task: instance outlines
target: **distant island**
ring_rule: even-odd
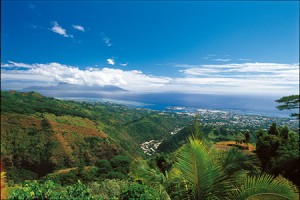
[[[21,91],[25,92],[36,91],[34,92],[48,91],[50,90],[51,91],[55,90],[60,91],[74,91],[79,92],[90,91],[97,92],[101,91],[106,92],[126,92],[127,90],[121,88],[116,86],[110,85],[102,85],[104,86],[96,85],[88,85],[70,84],[65,82],[61,82],[54,86],[33,86],[27,87],[21,90]]]

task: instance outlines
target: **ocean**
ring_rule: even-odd
[[[69,94],[54,96],[61,99],[100,102],[108,102],[149,109],[163,111],[170,107],[182,107],[190,109],[204,109],[228,111],[235,112],[241,114],[251,114],[275,117],[288,117],[293,111],[280,111],[275,107],[279,105],[274,101],[280,98],[280,96],[245,95],[229,95],[207,94],[193,94],[171,93],[153,93],[149,94],[127,93],[106,93],[100,92],[102,93],[84,94],[86,95],[78,94]]]

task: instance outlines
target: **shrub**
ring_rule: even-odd
[[[122,192],[123,191],[124,191],[128,184],[128,182],[124,180],[107,179],[99,183],[98,182],[94,182],[88,185],[91,190],[91,192],[95,197],[97,199],[102,199],[106,200],[115,199],[119,199]]]
[[[127,179],[127,175],[124,174],[119,172],[109,172],[111,173],[107,174],[107,177],[110,179]]]
[[[36,181],[28,181],[24,182],[23,186],[13,191],[8,197],[9,200],[22,199],[43,199],[47,200],[54,199],[52,200],[61,199],[71,200],[79,199],[77,200],[83,199],[88,200],[93,199],[93,197],[89,191],[86,186],[79,181],[74,185],[70,186],[67,187],[65,191],[60,185],[55,185],[53,181],[49,180],[42,184],[35,180]]]
[[[154,200],[159,199],[159,196],[157,192],[153,189],[144,185],[143,185],[136,183],[131,183],[126,189],[120,196],[120,199],[126,200],[131,199],[131,200],[135,199],[144,200]]]
[[[55,196],[56,196],[54,190],[54,183],[51,181],[47,181],[43,184],[41,184],[37,181],[36,180],[32,181],[25,181],[22,186],[22,187],[13,191],[8,197],[8,199],[52,199],[54,195]]]
[[[98,174],[102,175],[105,174],[106,174],[112,171],[112,168],[110,162],[107,160],[101,159],[103,160],[97,160],[95,164],[98,168]]]

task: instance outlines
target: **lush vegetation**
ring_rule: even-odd
[[[263,170],[269,173],[276,175],[281,174],[291,180],[298,185],[300,185],[299,176],[300,175],[299,171],[300,167],[299,162],[299,134],[292,131],[286,126],[281,127],[277,128],[276,124],[274,122],[267,132],[260,130],[257,133],[256,153],[260,160],[262,164]]]
[[[297,189],[299,173],[299,133],[292,130],[286,126],[277,127],[275,123],[271,124],[268,130],[259,129],[241,130],[224,124],[219,126],[203,124],[199,124],[198,115],[194,119],[187,115],[177,115],[173,113],[162,113],[141,109],[135,109],[113,104],[65,101],[44,97],[37,93],[21,93],[13,92],[1,92],[1,158],[7,173],[1,173],[1,180],[5,175],[8,199],[176,199],[299,199],[298,189]],[[164,141],[158,146],[158,152],[151,156],[146,157],[141,151],[140,144],[150,140]],[[220,141],[228,141],[228,148],[224,149],[216,148],[215,143]],[[176,134],[170,135],[173,130],[177,130]],[[256,151],[250,148],[256,145]]]
[[[100,199],[185,199],[253,199],[261,198],[268,199],[298,199],[298,188],[286,179],[280,176],[276,177],[261,172],[257,165],[258,160],[253,155],[246,155],[234,148],[228,151],[223,152],[219,152],[197,139],[190,138],[188,143],[184,145],[176,152],[175,161],[170,170],[166,173],[162,173],[157,167],[151,168],[148,162],[140,158],[136,159],[131,163],[129,175],[132,179],[122,180],[108,179],[98,182],[91,182],[85,186],[80,181],[75,184],[65,187],[50,180],[40,183],[36,181],[29,182],[25,182],[22,187],[14,190],[9,197],[11,199],[30,199],[34,198],[39,199],[91,199],[95,198]]]
[[[291,116],[296,117],[298,120],[300,117],[299,111],[300,105],[299,107],[300,101],[300,96],[298,95],[292,95],[288,96],[285,96],[275,101],[281,104],[280,105],[276,107],[280,110],[297,110],[297,113],[292,113]]]
[[[82,166],[94,166],[98,160],[110,160],[117,155],[124,155],[128,156],[137,155],[144,156],[138,144],[153,139],[162,139],[172,131],[176,126],[185,124],[188,120],[187,118],[176,118],[174,114],[166,115],[160,115],[152,111],[132,109],[124,106],[105,104],[94,104],[83,102],[64,101],[45,97],[35,92],[25,93],[14,92],[14,91],[7,92],[1,91],[1,154],[2,160],[7,171],[7,178],[16,183],[26,180],[34,180],[56,170],[67,168],[72,168]],[[126,171],[115,170],[110,173],[110,177],[115,177],[122,176]]]

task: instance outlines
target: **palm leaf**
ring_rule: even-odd
[[[240,187],[238,187],[233,190],[231,195],[231,199],[242,200],[246,199],[250,200],[267,199],[297,199],[299,198],[299,194],[296,186],[294,186],[291,182],[286,179],[282,177],[278,177],[274,178],[274,176],[267,174],[262,174],[264,175],[256,176],[248,176],[245,181],[244,184]]]
[[[217,157],[217,161],[222,167],[225,173],[231,175],[242,170],[245,170],[252,175],[257,174],[260,170],[259,166],[260,164],[258,158],[252,155],[248,155],[243,153],[236,148],[232,148],[228,151],[224,151]]]
[[[178,157],[178,161],[177,166],[181,171],[184,178],[193,185],[194,189],[194,199],[208,199],[221,197],[225,195],[227,190],[226,189],[230,184],[225,183],[230,180],[228,176],[222,172],[222,168],[215,163],[212,158],[212,151],[209,151],[205,145],[200,141],[196,139],[190,139],[190,142],[182,147],[179,152]]]
[[[160,199],[165,200],[170,200],[170,198],[163,184],[165,183],[166,179],[166,178],[162,173],[151,168],[149,166],[146,161],[140,158],[138,158],[131,163],[130,170],[130,176],[137,180],[141,180],[145,185],[152,187],[157,191],[160,197]]]
[[[260,194],[254,195],[250,197],[249,197],[245,200],[271,200],[269,199],[276,200],[288,200],[290,199],[281,195],[270,193],[262,193]]]

